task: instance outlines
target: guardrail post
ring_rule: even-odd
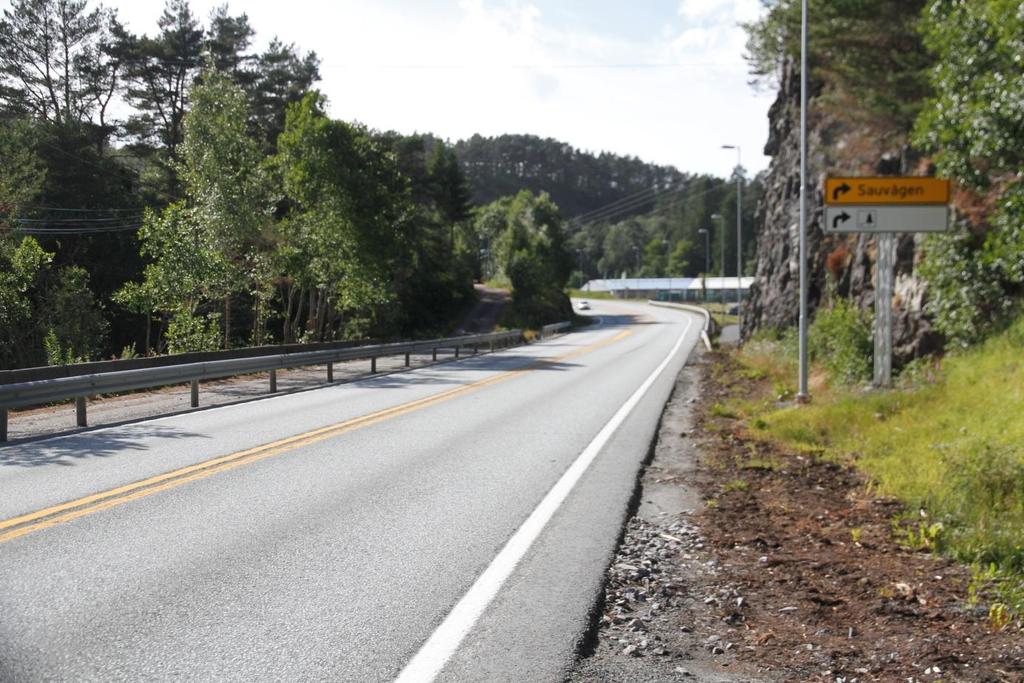
[[[8,437],[8,409],[5,407],[0,408],[0,442],[6,442]]]
[[[190,383],[190,399],[191,407],[195,408],[199,406],[199,384],[198,379],[193,379]]]
[[[492,353],[494,352],[495,346],[495,345],[493,340],[489,342],[489,352]]]
[[[276,393],[277,389],[277,373],[276,369],[270,369],[269,379],[270,387],[269,389],[270,393]]]
[[[455,345],[454,352],[454,356],[456,359],[459,358],[460,350],[459,344],[457,342]]]
[[[80,396],[75,398],[76,416],[76,422],[78,427],[87,427],[87,417],[86,396]]]
[[[405,367],[410,367],[410,353],[406,353],[405,356]]]
[[[478,352],[478,346],[479,345],[475,344],[473,346],[473,355],[476,355]]]
[[[432,350],[432,361],[435,362],[437,361],[437,349],[435,346]]]
[[[333,383],[334,379],[333,367],[333,363],[328,362],[327,365],[327,383]]]
[[[376,373],[377,371],[377,358],[372,356],[371,361],[371,373]]]

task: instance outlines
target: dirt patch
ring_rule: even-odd
[[[487,287],[483,285],[478,284],[474,286],[478,301],[457,327],[457,334],[469,334],[488,333],[494,331],[503,311],[511,296],[508,290]]]
[[[708,354],[684,372],[664,418],[654,459],[642,477],[643,495],[637,514],[628,524],[616,558],[612,562],[593,643],[569,681],[826,681],[837,683],[876,681],[1024,681],[1024,635],[1013,623],[999,630],[990,621],[984,605],[969,602],[970,571],[953,561],[900,545],[893,536],[893,518],[904,511],[897,502],[872,496],[866,482],[855,470],[749,438],[743,423],[710,408],[737,395],[751,395],[760,388],[740,377],[727,354]],[[686,390],[686,373],[697,373],[691,384],[700,391]]]
[[[697,521],[720,565],[723,577],[745,597],[744,606],[730,619],[723,613],[723,636],[740,643],[739,658],[784,673],[783,681],[1024,681],[1024,635],[1014,627],[994,629],[984,607],[971,607],[968,600],[969,571],[958,563],[901,545],[894,539],[892,521],[902,510],[896,501],[873,497],[864,479],[853,469],[749,439],[742,423],[700,408],[696,419],[703,441],[703,492],[709,502]],[[704,376],[701,406],[710,406],[738,394],[749,395],[755,388],[738,376],[727,355],[711,355]]]

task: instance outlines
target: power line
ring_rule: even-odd
[[[652,202],[656,202],[662,198],[686,191],[688,189],[686,185],[660,191],[655,193],[649,197],[641,197],[618,206],[613,206],[594,212],[578,223],[578,225],[591,225],[596,223],[609,221],[635,212],[641,207]]]
[[[11,222],[9,227],[3,228],[3,232],[25,235],[50,236],[73,235],[96,235],[135,231],[141,228],[143,224],[137,221],[125,219],[119,222],[100,225],[92,224],[58,223],[35,222],[27,223],[20,219]]]
[[[100,227],[104,224],[124,223],[130,221],[136,221],[142,218],[143,214],[133,214],[104,218],[18,218],[12,219],[17,223],[28,226],[34,224],[47,225],[45,224],[62,225],[91,225]]]
[[[721,189],[720,187],[711,187],[695,195],[679,196],[688,187],[680,187],[664,193],[659,198],[676,195],[673,199],[663,206],[657,206],[639,215],[645,215],[654,214],[673,209],[690,200],[697,199],[712,193]],[[580,228],[598,223],[613,220],[616,216],[624,215],[633,211],[636,207],[611,212],[610,214],[586,221],[578,224]]]
[[[614,201],[570,218],[569,221],[584,221],[588,219],[593,215],[601,213],[610,208],[623,203],[628,202],[643,195],[654,193],[660,191],[657,185],[638,191]]]
[[[656,201],[661,197],[680,191],[684,188],[672,188],[674,189],[654,192],[648,196],[641,196],[616,205],[610,205],[594,211],[581,217],[575,221],[577,225],[591,224],[604,221],[615,216],[627,214],[649,203]]]
[[[324,64],[320,68],[337,69],[417,70],[473,70],[480,69],[537,70],[546,69],[569,70],[598,70],[602,69],[619,70],[663,70],[683,68],[732,67],[747,69],[747,65],[735,62],[693,62],[689,63],[578,63],[546,64],[541,63],[533,64],[414,64],[410,63],[378,64],[354,64],[350,63]]]
[[[93,213],[123,213],[132,212],[139,213],[139,208],[115,208],[101,209],[81,208],[53,207],[37,205],[21,205],[22,208],[37,211],[68,212]]]

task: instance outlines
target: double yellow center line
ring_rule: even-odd
[[[612,337],[561,356],[538,361],[518,369],[509,371],[437,394],[332,425],[174,470],[129,484],[5,520],[0,523],[0,543],[110,508],[222,472],[278,455],[459,397],[528,372],[577,357],[618,341],[631,334],[631,330],[625,330]]]

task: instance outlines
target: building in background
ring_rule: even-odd
[[[707,278],[630,278],[589,280],[583,287],[583,291],[604,292],[618,298],[640,298],[666,301],[713,302],[736,302],[737,277],[709,277]],[[755,277],[742,277],[740,281],[740,289],[744,297],[754,281]]]

